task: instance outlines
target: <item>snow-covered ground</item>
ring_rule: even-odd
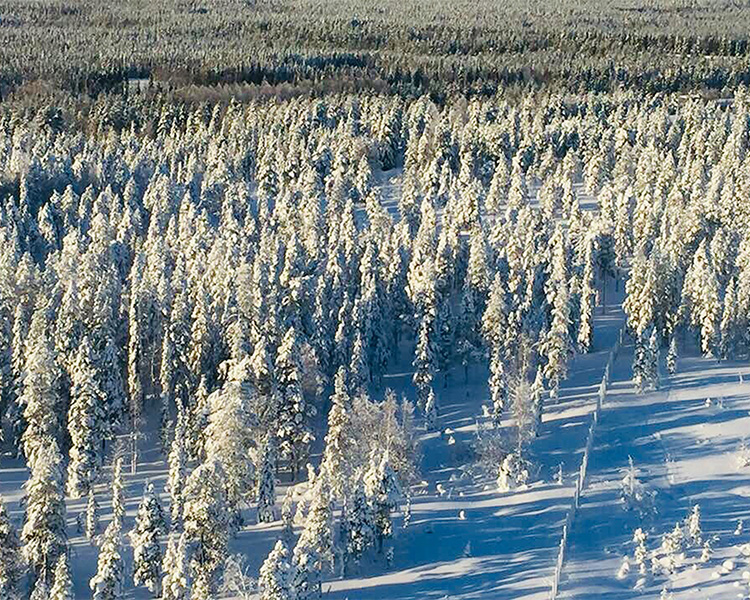
[[[581,599],[659,597],[664,588],[676,599],[744,598],[748,596],[748,544],[750,530],[737,531],[738,520],[750,517],[750,467],[740,467],[737,453],[744,437],[750,435],[750,389],[747,364],[727,363],[696,357],[697,352],[678,361],[678,373],[670,377],[663,373],[661,390],[641,396],[635,395],[630,379],[631,348],[624,348],[616,365],[611,393],[601,418],[589,466],[589,480],[571,536],[567,563],[564,570],[560,597]],[[700,561],[701,547],[687,549],[684,563],[671,576],[649,573],[643,582],[634,567],[622,580],[615,577],[625,555],[633,556],[633,531],[640,526],[649,534],[648,551],[659,548],[663,534],[672,530],[677,522],[682,522],[695,504],[701,506],[703,538],[712,540],[713,556],[706,563]],[[630,456],[647,491],[656,492],[653,510],[641,516],[635,511],[626,511],[621,500],[621,484]]]

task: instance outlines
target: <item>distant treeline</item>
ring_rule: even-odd
[[[172,91],[191,86],[241,85],[283,87],[286,94],[313,94],[370,89],[412,98],[428,94],[438,103],[455,94],[489,96],[506,87],[558,89],[562,92],[612,91],[624,87],[648,92],[717,91],[749,83],[748,36],[750,5],[710,0],[704,3],[637,1],[623,5],[564,0],[541,7],[524,2],[426,2],[411,0],[373,3],[362,0],[323,2],[316,0],[241,1],[223,0],[203,5],[172,0],[145,6],[132,0],[114,3],[84,1],[22,3],[12,0],[0,3],[0,92],[4,96],[38,79],[69,92],[94,96],[103,92],[128,91],[128,80],[145,77]]]

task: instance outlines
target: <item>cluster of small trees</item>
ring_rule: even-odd
[[[633,573],[637,578],[636,589],[642,589],[650,578],[673,576],[678,568],[684,564],[689,555],[702,563],[708,562],[712,555],[711,537],[705,538],[702,530],[700,506],[696,504],[682,522],[676,523],[673,529],[663,534],[660,546],[651,550],[648,547],[649,537],[648,532],[639,527],[634,532],[632,541],[633,549],[632,557],[628,555],[624,557],[617,575],[619,579],[626,579]]]

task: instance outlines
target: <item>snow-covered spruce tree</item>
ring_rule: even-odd
[[[533,385],[524,377],[519,377],[514,378],[510,393],[511,405],[512,414],[515,422],[517,435],[517,447],[520,450],[526,447],[532,439],[536,437],[538,421],[536,411]]]
[[[360,264],[360,292],[355,307],[359,306],[362,318],[356,321],[363,334],[370,377],[378,377],[383,374],[391,354],[390,329],[385,327],[384,319],[386,310],[382,272],[375,240],[366,241],[364,252]],[[375,227],[375,221],[379,216],[374,215],[371,227]],[[376,210],[383,211],[379,203]],[[383,233],[384,238],[389,234]]]
[[[96,368],[101,388],[104,392],[107,400],[107,414],[104,424],[107,441],[113,438],[121,426],[127,404],[124,384],[121,374],[121,366],[120,351],[114,338],[114,332],[108,335],[98,359]]]
[[[113,520],[118,522],[121,532],[125,513],[124,485],[122,469],[123,465],[123,458],[119,456],[114,459],[112,482],[112,500]]]
[[[655,390],[659,388],[659,363],[660,351],[658,335],[655,328],[651,330],[648,340],[648,358],[646,372],[650,387]]]
[[[187,415],[186,431],[187,435],[186,441],[189,457],[194,460],[201,461],[206,457],[205,448],[206,437],[205,432],[208,425],[208,421],[210,412],[209,399],[209,395],[206,376],[202,376],[199,385],[195,391],[193,403],[188,406]]]
[[[443,218],[442,227],[440,228],[437,246],[433,264],[434,288],[437,294],[435,305],[439,311],[447,296],[452,289],[457,277],[457,268],[459,264],[459,224],[451,211],[445,211]]]
[[[260,468],[260,473],[258,481],[257,500],[258,518],[259,522],[272,523],[275,519],[274,509],[276,498],[276,487],[275,487],[277,452],[275,435],[272,430],[268,435],[263,451]]]
[[[464,383],[468,383],[469,366],[477,361],[481,355],[481,340],[479,329],[481,312],[477,307],[474,289],[465,282],[462,291],[457,331],[456,350],[458,356],[464,369]]]
[[[635,336],[642,336],[648,327],[654,323],[657,300],[656,295],[656,272],[654,266],[654,261],[647,258],[643,249],[639,248],[635,255],[630,269],[629,276],[626,286],[626,297],[623,303],[623,309],[628,317],[628,326]]]
[[[409,297],[414,306],[419,317],[436,304],[435,291],[435,274],[434,259],[437,243],[437,220],[432,198],[424,197],[420,209],[421,219],[420,226],[412,245],[412,255],[407,276]]]
[[[182,403],[178,403],[178,411],[175,431],[168,459],[169,471],[167,483],[167,490],[170,496],[170,513],[173,526],[181,523],[184,502],[183,493],[185,483],[187,462],[186,425],[186,414]]]
[[[633,376],[637,391],[640,393],[658,388],[659,379],[658,372],[659,351],[658,344],[658,340],[655,328],[650,328],[641,336],[636,337],[633,364]]]
[[[638,512],[639,516],[642,518],[652,512],[654,508],[653,504],[655,492],[647,488],[638,478],[638,471],[634,464],[632,457],[628,457],[628,467],[623,470],[624,476],[621,481],[621,485],[620,500],[623,505],[624,510],[629,511],[633,510]]]
[[[428,431],[433,431],[438,429],[439,409],[435,393],[434,388],[430,386],[425,406],[425,421]]]
[[[437,357],[435,337],[435,317],[431,314],[426,314],[419,322],[417,341],[413,363],[414,369],[413,381],[418,393],[418,400],[420,407],[424,408],[427,398],[428,393],[431,388],[436,368]]]
[[[201,284],[196,294],[196,299],[192,315],[191,338],[190,349],[187,358],[193,381],[199,381],[203,374],[212,372],[211,365],[211,355],[210,350],[213,340],[212,332],[214,328],[212,322],[209,296],[204,284]]]
[[[670,339],[669,347],[666,359],[667,370],[670,375],[674,375],[677,370],[677,363],[678,353],[677,340],[675,335],[672,335]]]
[[[141,314],[142,310],[141,305],[147,306],[147,302],[143,301],[141,290],[145,255],[139,251],[131,273],[131,283],[130,304],[128,314],[127,382],[130,415],[132,423],[136,424],[141,415],[144,392],[143,380],[144,328],[146,321]],[[136,450],[135,438],[133,438],[133,449]]]
[[[395,395],[390,395],[387,389],[384,408],[390,416],[387,421],[391,421],[386,430],[396,427],[394,433],[387,433],[392,442],[391,449],[399,458],[398,463],[398,470],[401,474],[401,479],[408,482],[416,477],[418,457],[418,441],[414,421],[415,407],[412,401],[403,396],[399,406],[400,412],[400,418],[397,423],[393,423],[396,419],[393,409],[387,408],[390,402],[396,403]]]
[[[353,341],[353,335],[351,319],[352,309],[352,304],[348,295],[344,295],[343,303],[336,318],[337,324],[333,344],[333,361],[334,365],[351,367],[351,363],[350,356],[352,351]]]
[[[60,555],[66,551],[67,541],[65,522],[65,509],[62,459],[56,442],[51,441],[35,450],[35,459],[30,478],[24,485],[26,492],[26,517],[21,536],[23,543],[23,555],[31,567],[37,580],[50,582],[55,564]]]
[[[295,571],[291,561],[288,547],[283,540],[278,540],[275,546],[266,559],[261,567],[258,582],[258,586],[260,593],[260,600],[299,600],[294,587]]]
[[[557,225],[551,241],[552,246],[551,273],[547,283],[547,293],[552,309],[552,319],[549,331],[543,341],[541,350],[546,360],[544,375],[551,384],[554,390],[558,389],[561,381],[567,377],[568,362],[572,353],[572,343],[569,330],[571,318],[570,313],[570,296],[568,284],[567,245],[561,226]]]
[[[375,543],[376,530],[372,510],[365,494],[364,484],[360,474],[357,478],[350,496],[347,499],[345,517],[346,522],[344,529],[346,534],[342,540],[344,547],[344,570],[346,570],[351,562],[358,564],[362,556]]]
[[[634,353],[632,367],[633,379],[637,393],[641,394],[645,392],[648,386],[647,368],[648,356],[648,348],[641,336],[636,336],[634,340]]]
[[[312,316],[313,330],[310,340],[321,371],[327,375],[332,372],[334,342],[333,337],[335,324],[331,318],[332,312],[331,307],[333,303],[331,288],[333,284],[327,273],[318,277],[315,289],[314,311]],[[270,354],[266,350],[265,354],[270,360]],[[256,387],[259,381],[256,377]],[[269,389],[266,395],[271,394]]]
[[[492,420],[495,426],[499,426],[508,401],[508,384],[503,361],[501,355],[500,348],[496,347],[492,350],[490,362],[490,375],[489,382],[491,407],[490,407]]]
[[[507,159],[503,153],[498,158],[492,177],[489,189],[485,199],[485,208],[488,212],[498,214],[507,197],[507,191],[510,184],[510,171]]]
[[[463,229],[470,227],[478,221],[480,216],[480,199],[483,192],[481,184],[472,177],[467,177],[466,174],[471,168],[469,161],[462,163],[461,172],[459,176],[458,194],[455,198],[455,216],[458,226]]]
[[[491,354],[496,351],[500,351],[500,357],[502,357],[506,347],[508,323],[508,306],[506,300],[506,287],[504,283],[502,275],[498,272],[495,276],[492,283],[486,308],[482,318],[482,331],[486,346],[490,351]]]
[[[21,581],[26,570],[16,529],[11,522],[1,496],[0,497],[0,590],[8,600],[19,600],[21,592]]]
[[[162,566],[163,575],[161,586],[162,600],[188,600],[188,560],[187,533],[178,534],[173,532],[169,535],[168,543]]]
[[[545,390],[543,377],[541,368],[537,368],[535,378],[531,388],[532,399],[536,423],[535,429],[537,432],[541,424],[544,408],[544,398]]]
[[[691,325],[699,330],[702,350],[705,355],[712,356],[718,351],[718,341],[721,312],[720,291],[715,268],[704,239],[699,246],[695,254],[691,265],[686,273],[683,285],[683,299],[687,306]]]
[[[10,399],[16,401],[11,403],[7,410],[7,417],[13,432],[13,442],[20,454],[22,447],[20,443],[23,424],[21,414],[23,407],[18,397],[23,391],[23,381],[26,359],[26,352],[30,349],[27,345],[30,325],[29,320],[29,310],[20,302],[14,309],[12,330],[10,336],[9,382],[11,386]]]
[[[383,551],[385,541],[391,538],[393,534],[393,527],[391,514],[398,506],[402,493],[399,478],[391,466],[388,452],[380,454],[373,452],[368,469],[364,476],[365,493],[371,510],[373,514],[378,550]]]
[[[45,579],[39,578],[34,582],[32,591],[29,600],[49,600],[50,594],[50,586]]]
[[[256,470],[251,453],[255,446],[254,428],[257,423],[256,417],[251,410],[252,396],[255,392],[251,380],[250,362],[247,358],[229,369],[226,382],[220,389],[210,395],[209,399],[210,413],[208,426],[205,432],[206,441],[205,450],[208,456],[221,462],[226,479],[226,487],[231,510],[238,511],[241,503],[254,497],[256,485]]]
[[[103,448],[106,414],[106,397],[98,382],[92,354],[92,350],[88,337],[84,337],[78,350],[77,356],[71,368],[71,401],[68,417],[68,429],[71,440],[70,456],[67,485],[68,492],[74,499],[86,496],[99,475],[103,460]]]
[[[577,195],[573,183],[574,185],[572,174],[563,172],[561,174],[561,201],[562,215],[565,217],[569,217],[574,207],[577,203]],[[566,158],[572,156],[571,152],[566,153]],[[562,171],[565,171],[565,167],[563,167]]]
[[[616,200],[615,223],[613,234],[615,245],[616,262],[618,267],[624,267],[628,257],[632,254],[633,248],[632,206],[634,202],[632,189],[628,188],[619,194]]]
[[[455,352],[455,324],[450,302],[446,299],[441,302],[439,306],[437,319],[435,323],[436,333],[437,361],[437,367],[439,371],[443,373],[443,388],[447,387],[450,380],[450,369],[453,363]]]
[[[263,333],[258,333],[258,338],[255,344],[250,360],[255,386],[259,393],[263,396],[268,396],[272,393],[273,377],[273,358],[268,337]]]
[[[351,401],[346,384],[346,371],[345,367],[340,367],[335,376],[333,393],[330,398],[331,406],[328,416],[328,428],[325,438],[325,446],[321,463],[321,472],[325,471],[331,486],[331,492],[334,498],[343,498],[349,483],[353,446],[350,428],[350,409]]]
[[[277,433],[281,458],[289,459],[294,479],[306,457],[309,445],[314,438],[308,421],[315,413],[315,407],[308,404],[304,396],[301,384],[302,376],[302,369],[299,344],[296,329],[292,326],[286,332],[277,353],[275,364],[275,372],[280,398],[280,403],[278,408]]]
[[[703,543],[701,521],[701,513],[699,504],[695,504],[690,514],[686,517],[685,522],[686,537],[690,545],[694,547],[700,547]]]
[[[738,332],[742,326],[739,322],[737,295],[737,284],[734,277],[727,285],[723,301],[723,307],[720,325],[720,357],[725,359],[736,355],[740,336]]]
[[[593,235],[588,235],[585,240],[586,251],[585,253],[580,294],[580,308],[579,323],[577,335],[577,343],[579,351],[586,354],[591,348],[593,336],[593,317],[596,293],[595,280],[595,264],[596,260],[595,247],[595,241]]]
[[[519,447],[504,456],[498,467],[497,483],[498,489],[502,492],[507,492],[517,488],[522,488],[526,486],[529,476],[530,463],[524,456],[521,448]]]
[[[293,547],[295,539],[294,532],[294,524],[295,508],[292,488],[290,486],[285,494],[282,504],[281,512],[282,526],[282,534],[281,538],[288,547]]]
[[[41,448],[49,446],[51,442],[58,440],[60,432],[60,408],[59,385],[60,371],[50,339],[47,332],[47,319],[45,309],[38,309],[34,313],[26,345],[27,349],[21,392],[18,402],[23,407],[23,416],[26,426],[21,438],[24,452],[29,465],[33,468],[37,451]]]
[[[49,600],[74,600],[73,587],[73,582],[71,577],[69,561],[67,553],[62,553],[58,559],[56,564],[54,576],[54,583],[50,591]]]
[[[172,423],[169,418],[171,405],[175,395],[175,382],[176,378],[175,373],[176,370],[175,359],[176,354],[173,337],[167,329],[162,336],[161,363],[159,372],[160,378],[160,384],[161,392],[159,396],[160,404],[159,437],[162,451],[165,455],[169,449],[169,430]]]
[[[528,202],[528,189],[522,165],[518,155],[513,159],[512,166],[512,171],[510,181],[510,186],[508,192],[506,210],[506,220],[510,222],[515,222],[518,213]]]
[[[98,534],[99,530],[99,505],[96,499],[93,485],[89,488],[85,519],[85,523],[84,532],[86,537],[89,542],[93,542]]]
[[[209,598],[213,592],[219,571],[226,557],[232,519],[226,488],[226,476],[220,462],[216,459],[210,458],[192,472],[186,483],[183,519],[184,529],[189,538],[194,544],[191,563],[191,572],[193,576],[193,598],[197,592],[199,598]]]
[[[364,389],[370,381],[370,370],[369,359],[364,335],[363,331],[363,327],[356,327],[353,341],[350,365],[352,388],[356,390]],[[361,319],[361,315],[357,310],[357,304],[355,304],[355,313],[354,321],[357,322]]]
[[[476,223],[470,231],[469,254],[466,273],[465,284],[472,292],[475,302],[475,320],[481,314],[485,306],[491,283],[490,263],[488,257],[488,251],[485,232],[480,223]]]
[[[293,584],[297,600],[311,600],[322,597],[321,583],[323,572],[333,570],[335,555],[332,513],[332,504],[330,496],[330,488],[325,472],[317,478],[313,492],[313,498],[307,516],[304,528],[295,546],[293,553],[294,579]]]
[[[672,531],[663,535],[661,549],[665,556],[666,561],[665,568],[668,573],[674,573],[679,564],[682,551],[684,547],[684,534],[678,522]]]
[[[646,544],[648,535],[642,528],[639,528],[634,531],[633,542],[635,544],[634,555],[634,563],[638,566],[639,574],[643,576],[647,574],[648,570],[647,562],[648,556],[648,552]]]
[[[165,534],[167,529],[164,513],[153,485],[150,481],[146,486],[143,497],[139,505],[134,528],[129,534],[133,548],[133,575],[135,586],[144,585],[153,594],[157,596],[160,594],[162,554],[158,536]]]
[[[92,594],[92,600],[115,600],[122,598],[124,578],[124,567],[122,555],[122,548],[121,521],[114,519],[108,526],[102,537],[102,542],[99,553],[96,573],[89,583]]]
[[[608,279],[617,277],[616,258],[614,246],[615,242],[612,232],[612,226],[605,221],[599,220],[599,226],[596,238],[596,264],[601,285],[601,299],[602,313],[606,312],[607,306],[607,287]]]

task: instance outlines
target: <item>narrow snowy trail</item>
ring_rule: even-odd
[[[456,373],[449,389],[443,391],[441,399],[441,425],[446,434],[428,434],[423,441],[425,492],[413,498],[411,526],[398,532],[392,569],[382,565],[357,577],[329,581],[324,587],[331,598],[356,600],[379,599],[399,600],[433,598],[457,600],[481,598],[506,599],[542,599],[548,597],[563,523],[574,492],[574,484],[596,400],[597,387],[601,380],[608,355],[623,321],[622,311],[611,309],[607,315],[597,315],[595,347],[593,352],[575,358],[571,367],[571,376],[562,386],[559,397],[547,405],[539,438],[533,444],[533,458],[539,469],[527,490],[499,494],[494,479],[473,477],[467,467],[470,446],[476,431],[476,418],[487,398],[486,373],[475,374],[467,385],[463,385],[463,374]],[[407,385],[411,374],[405,373],[391,378],[385,383],[397,390]],[[557,470],[563,463],[564,485],[557,484]]]
[[[572,533],[559,597],[581,599],[658,597],[665,586],[678,599],[743,598],[742,591],[747,592],[747,582],[741,583],[743,569],[747,570],[747,558],[741,556],[740,546],[750,541],[746,534],[734,535],[737,519],[750,516],[750,468],[739,469],[736,462],[737,450],[743,437],[750,434],[750,385],[740,382],[739,373],[747,374],[747,366],[699,358],[680,359],[678,375],[662,378],[661,390],[640,396],[635,394],[631,379],[632,345],[623,349],[613,371],[611,391],[601,416],[589,465],[589,480]],[[696,502],[701,508],[704,538],[712,538],[715,552],[709,563],[699,563],[700,548],[688,549],[685,564],[672,576],[650,574],[640,583],[635,566],[624,580],[616,577],[624,556],[633,556],[632,532],[640,526],[649,534],[648,549],[653,551],[660,545],[662,536],[683,520]],[[639,480],[655,493],[654,510],[644,515],[624,509],[621,499],[621,484],[631,456]],[[721,565],[725,559],[735,560],[732,572],[722,572]]]

